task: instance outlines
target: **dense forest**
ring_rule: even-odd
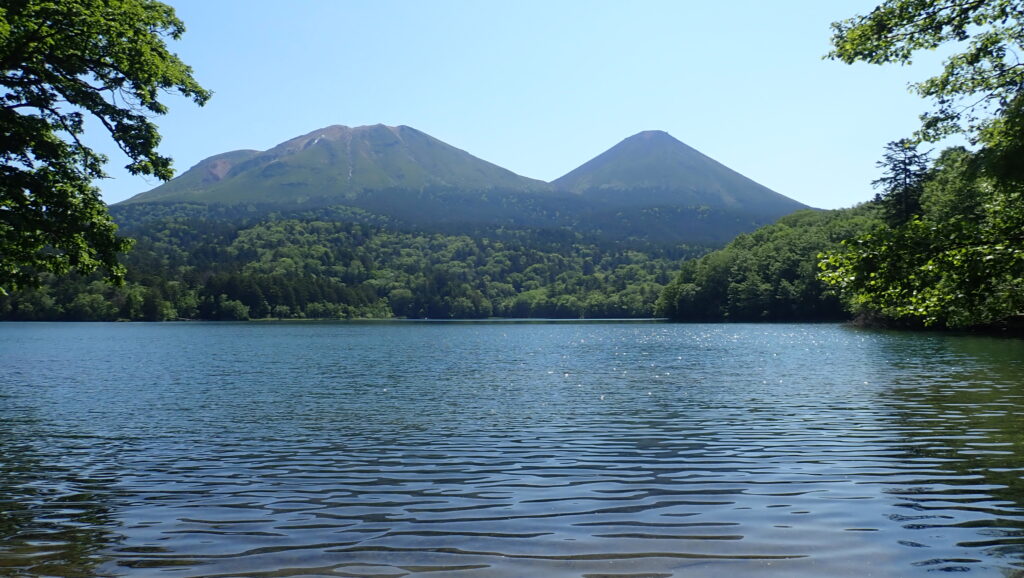
[[[975,153],[959,147],[944,150],[932,164],[910,149],[889,160],[888,185],[876,200],[883,222],[829,250],[822,264],[822,279],[842,295],[849,311],[893,325],[953,328],[1020,326],[1024,311],[1024,183],[1005,171],[1020,171],[1016,163],[1006,166],[999,152],[984,148]]]
[[[0,298],[0,318],[11,320],[153,320],[184,319],[233,320],[256,318],[442,318],[531,317],[573,318],[592,317],[650,317],[655,302],[684,259],[705,253],[708,248],[605,240],[562,229],[545,230],[490,228],[462,234],[420,230],[398,230],[382,218],[345,207],[294,213],[269,213],[249,207],[151,204],[114,208],[124,233],[135,239],[135,247],[123,258],[128,272],[125,285],[113,286],[96,277],[67,276],[47,278],[41,287]]]
[[[800,211],[749,234],[740,235],[725,247],[702,257],[684,262],[679,273],[666,288],[657,303],[656,314],[676,320],[713,322],[722,321],[748,322],[767,321],[831,321],[849,319],[850,312],[843,302],[819,277],[819,264],[822,252],[839,248],[843,240],[868,231],[879,223],[877,203],[867,203],[856,208],[832,211]]]

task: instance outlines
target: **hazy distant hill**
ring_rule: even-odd
[[[644,205],[697,206],[724,209],[735,209],[752,214],[781,216],[807,206],[773,191],[732,170],[662,131],[644,131],[628,138],[586,163],[552,182],[555,189],[573,192],[592,199],[632,206]]]
[[[131,206],[153,203],[195,202],[232,205],[262,205],[283,208],[346,206],[408,226],[457,232],[482,226],[544,229],[561,228],[608,238],[661,242],[718,245],[805,206],[760,185],[705,156],[663,132],[652,131],[636,134],[551,184],[521,176],[411,128],[378,125],[361,127],[329,126],[283,143],[267,151],[238,150],[206,159],[173,180],[121,203]]]

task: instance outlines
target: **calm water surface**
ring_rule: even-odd
[[[783,576],[923,576],[952,571],[981,576],[1024,576],[1024,340],[871,332],[833,325],[676,325],[652,323],[578,323],[168,324],[0,324],[0,576],[298,576],[633,577],[778,575]]]

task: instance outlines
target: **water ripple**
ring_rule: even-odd
[[[872,333],[833,326],[679,326],[659,324],[313,324],[11,325],[0,326],[0,362],[11,368],[0,389],[0,575],[257,576],[553,576],[609,577],[728,576],[759,572],[793,576],[861,576],[866,563],[880,575],[927,575],[939,570],[1003,576],[1024,575],[1024,409],[1024,347],[1018,342],[963,337]]]

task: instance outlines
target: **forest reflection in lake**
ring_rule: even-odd
[[[968,571],[975,575],[1022,576],[1024,566],[1024,341],[982,337],[874,332],[833,325],[679,325],[656,323],[395,323],[109,324],[1,324],[0,336],[0,574],[77,576],[169,574],[175,576],[399,576],[421,573],[462,576],[732,576],[749,572],[793,576],[925,575],[937,571]]]

